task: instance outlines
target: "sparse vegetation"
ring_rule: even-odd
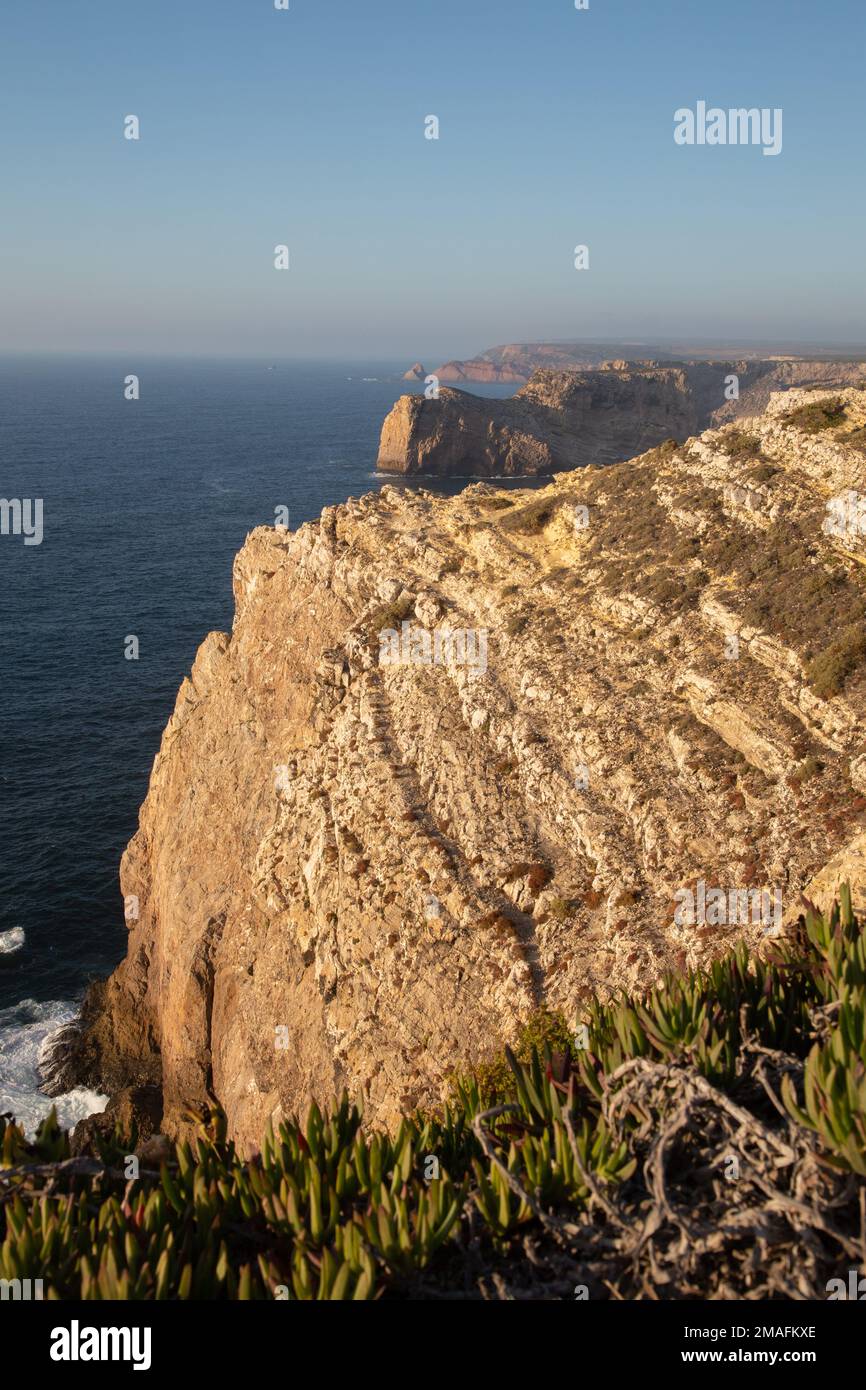
[[[549,883],[552,876],[550,866],[542,862],[529,863],[521,861],[511,866],[507,871],[504,878],[505,884],[526,878],[531,892],[536,895]]]
[[[549,865],[542,863],[535,863],[529,867],[528,880],[528,885],[530,890],[533,895],[537,895],[550,881],[552,877],[552,871]]]
[[[821,500],[803,501],[783,514],[758,537],[750,525],[739,525],[723,504],[722,489],[705,482],[688,469],[665,471],[663,489],[669,496],[659,502],[659,474],[649,457],[623,465],[613,465],[588,475],[582,500],[589,506],[594,522],[587,532],[584,565],[598,563],[599,573],[594,582],[610,595],[636,595],[661,609],[667,621],[694,609],[708,583],[721,579],[727,587],[727,598],[745,624],[767,633],[801,655],[811,687],[823,695],[842,688],[866,669],[866,655],[851,634],[841,637],[842,629],[859,623],[866,626],[866,575],[829,555],[821,535],[826,513]],[[769,482],[780,470],[760,458],[743,475],[753,483]],[[747,455],[755,453],[749,436],[737,430],[728,435],[729,445]],[[643,625],[634,624],[629,633],[636,641],[647,635]],[[696,518],[693,531],[681,524],[684,517]],[[671,524],[671,510],[680,515],[676,531]]]
[[[668,438],[647,453],[646,458],[648,462],[661,462],[671,457],[680,447],[679,441],[674,438]]]
[[[577,905],[570,900],[560,896],[556,896],[547,903],[546,910],[549,916],[558,921],[565,921],[575,909]]]
[[[515,504],[514,499],[504,494],[497,494],[492,496],[486,495],[482,496],[478,499],[479,505],[483,508],[490,510],[504,510],[513,507]]]
[[[799,429],[805,433],[814,434],[837,428],[846,421],[846,404],[838,399],[828,399],[822,401],[810,403],[801,406],[784,416],[784,423]]]
[[[99,1159],[70,1159],[69,1141],[51,1113],[31,1144],[10,1118],[0,1116],[0,1279],[43,1279],[48,1299],[372,1299],[434,1296],[449,1291],[480,1297],[494,1275],[513,1297],[572,1297],[575,1282],[591,1283],[593,1297],[722,1298],[826,1297],[826,1280],[846,1272],[859,1241],[866,1172],[866,932],[846,890],[829,918],[811,912],[794,941],[776,946],[770,960],[750,959],[741,947],[706,971],[672,975],[644,995],[603,1003],[591,998],[574,1021],[542,1010],[528,1022],[514,1049],[458,1078],[441,1113],[407,1115],[391,1136],[365,1131],[359,1110],[344,1097],[330,1114],[311,1106],[304,1122],[290,1119],[265,1136],[260,1154],[244,1161],[227,1137],[226,1119],[217,1108],[201,1114],[197,1139],[176,1144],[168,1160],[129,1181],[123,1167],[135,1135],[102,1137]],[[732,1157],[740,1179],[729,1182]]]
[[[401,596],[400,598],[375,610],[369,620],[368,631],[371,638],[377,641],[381,631],[397,628],[406,616],[411,606],[411,599],[407,596]]]
[[[866,649],[858,639],[860,627],[866,620],[866,596],[860,576],[821,559],[814,544],[808,544],[800,527],[793,524],[768,532],[759,548],[746,533],[724,533],[709,540],[704,548],[705,561],[714,569],[732,576],[738,591],[748,594],[740,609],[744,623],[770,633],[803,655],[806,680],[822,698],[839,693],[863,665]],[[816,520],[815,535],[820,533],[820,521]]]
[[[824,769],[824,764],[813,755],[809,755],[798,765],[791,776],[790,780],[795,786],[799,786],[817,776]]]
[[[549,497],[536,500],[503,518],[501,524],[504,530],[519,533],[540,534],[552,519],[555,511],[562,504],[564,499],[557,497]]]
[[[762,462],[747,471],[746,476],[748,481],[758,484],[764,484],[768,482],[779,473],[779,469],[770,463]]]
[[[805,673],[811,687],[820,698],[827,699],[841,694],[849,677],[861,666],[866,658],[866,635],[861,622],[847,624],[827,646],[807,663]]]
[[[738,462],[743,462],[761,457],[761,443],[758,437],[738,429],[734,429],[723,436],[722,441],[722,448],[732,459]]]

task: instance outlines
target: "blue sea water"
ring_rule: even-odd
[[[291,363],[0,357],[0,498],[43,499],[43,543],[25,546],[23,536],[0,535],[0,1110],[13,1110],[30,1128],[50,1104],[38,1092],[38,1053],[44,1038],[72,1016],[88,981],[113,969],[125,952],[126,934],[117,877],[120,854],[135,828],[154,756],[179,685],[207,631],[231,628],[231,564],[249,529],[274,522],[276,507],[288,507],[292,529],[328,506],[382,485],[374,470],[381,421],[398,395],[412,388],[399,379],[405,363]],[[100,1103],[91,1093],[77,1093],[63,1099],[60,1117],[68,1124]],[[140,377],[140,400],[124,398],[124,378],[132,372]],[[124,659],[125,641],[131,634],[139,639],[139,660]],[[503,396],[514,387],[472,387],[478,394]]]

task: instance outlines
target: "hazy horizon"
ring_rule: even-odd
[[[852,1],[736,0],[714,10],[687,0],[592,2],[583,12],[566,0],[533,7],[511,0],[442,1],[434,15],[387,0],[367,5],[293,1],[289,10],[225,0],[154,1],[142,11],[93,0],[86,10],[49,0],[5,15],[0,111],[6,138],[0,157],[5,206],[0,241],[0,350],[322,360],[447,360],[510,341],[797,341],[859,347],[866,313],[859,235],[866,199],[859,179],[864,15]],[[778,113],[777,150],[751,144],[677,144],[675,113],[702,105]],[[576,246],[589,247],[589,269],[574,268]],[[289,270],[274,269],[278,245],[289,247]],[[124,138],[130,115],[139,121],[138,140]],[[435,115],[439,139],[425,138]]]
[[[253,351],[242,353],[228,349],[207,351],[203,349],[182,352],[155,348],[144,349],[120,346],[100,348],[0,347],[0,359],[68,358],[102,360],[123,360],[133,354],[140,360],[281,364],[313,364],[386,368],[402,374],[417,360],[430,367],[453,360],[464,361],[508,344],[574,346],[647,349],[651,348],[671,352],[681,349],[699,355],[703,351],[715,354],[729,353],[734,357],[739,350],[754,353],[805,355],[849,354],[858,358],[866,355],[866,340],[748,339],[731,340],[703,337],[691,339],[680,337],[663,340],[640,339],[626,336],[611,338],[581,336],[558,338],[548,336],[535,339],[514,338],[474,345],[462,351],[401,353],[395,350],[347,356],[336,351],[298,353]]]

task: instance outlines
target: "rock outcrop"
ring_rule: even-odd
[[[403,380],[409,380],[419,382],[424,382],[426,375],[425,367],[420,362],[416,362],[403,376]]]
[[[452,499],[392,488],[325,510],[316,524],[252,531],[234,565],[234,630],[205,638],[166,728],[137,831],[121,863],[130,939],[127,957],[85,1010],[89,1067],[111,1089],[161,1083],[166,1133],[183,1132],[185,1109],[215,1095],[225,1108],[233,1137],[250,1149],[269,1122],[347,1087],[375,1123],[440,1098],[454,1069],[491,1054],[542,1004],[574,1016],[583,993],[645,986],[672,965],[705,963],[739,939],[761,948],[800,907],[801,893],[835,865],[861,862],[866,824],[864,537],[855,500],[866,492],[866,392],[845,391],[834,400],[797,391],[772,397],[767,414],[613,466],[562,473],[543,489],[504,492],[478,483]],[[725,911],[681,912],[685,899],[707,904],[723,894]]]
[[[591,372],[538,370],[528,384],[506,400],[491,400],[443,386],[436,397],[402,395],[383,423],[377,466],[381,471],[447,477],[499,477],[544,475],[590,463],[620,462],[673,437],[682,439],[713,424],[761,412],[775,391],[804,385],[838,387],[866,384],[866,363],[748,361],[683,363],[675,366],[614,360]],[[739,395],[728,400],[734,377]]]

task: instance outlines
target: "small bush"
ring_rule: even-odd
[[[799,785],[810,780],[819,774],[824,768],[824,764],[813,755],[808,755],[797,767],[792,775],[792,781]]]
[[[647,458],[656,461],[661,461],[670,457],[679,449],[680,445],[676,439],[671,437],[666,439],[648,453]]]
[[[405,617],[408,612],[412,602],[410,596],[405,596],[376,610],[370,618],[368,630],[371,637],[377,640],[382,630],[396,629]]]
[[[500,494],[493,496],[482,496],[479,500],[479,505],[484,508],[490,510],[504,510],[512,507],[516,504],[513,499],[505,495]]]
[[[725,435],[722,441],[722,448],[731,458],[737,461],[742,461],[761,458],[761,445],[758,437],[737,429]]]
[[[512,532],[532,534],[540,534],[551,520],[558,505],[560,499],[548,499],[534,501],[515,512],[511,512],[502,522],[503,529]]]
[[[575,909],[574,901],[558,896],[550,900],[546,908],[548,915],[557,921],[565,921],[572,913]]]
[[[759,484],[763,484],[768,482],[779,473],[779,469],[768,463],[764,462],[751,469],[746,474],[746,478],[750,481]]]
[[[841,694],[849,678],[862,664],[866,655],[866,636],[860,623],[851,623],[842,629],[838,636],[822,651],[808,662],[805,669],[806,678],[814,692],[822,699],[827,699]]]
[[[546,863],[535,863],[529,868],[528,881],[529,888],[533,895],[537,895],[550,881],[552,877],[552,870]]]
[[[813,434],[836,428],[845,423],[846,407],[843,401],[837,399],[811,403],[800,407],[784,416],[784,423],[809,434]]]

